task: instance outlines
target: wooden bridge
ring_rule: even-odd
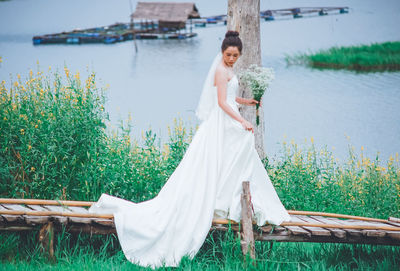
[[[255,259],[254,241],[303,242],[357,243],[362,244],[391,245],[400,245],[400,218],[381,219],[338,214],[302,211],[289,211],[291,218],[291,222],[285,222],[278,226],[266,225],[259,228],[253,221],[248,182],[244,182],[241,202],[242,206],[242,220],[240,224],[226,220],[214,220],[210,230],[227,231],[229,227],[241,237],[242,249],[245,255],[250,249],[250,256]],[[11,231],[29,231],[39,229],[39,240],[47,252],[53,257],[54,250],[53,246],[54,232],[60,231],[64,225],[67,231],[78,233],[101,234],[116,234],[115,227],[112,214],[97,214],[89,213],[87,208],[91,206],[94,202],[26,199],[14,199],[0,198],[0,230]]]

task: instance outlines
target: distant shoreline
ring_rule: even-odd
[[[345,47],[335,47],[325,50],[321,50],[315,53],[307,54],[302,54],[294,56],[288,56],[286,59],[289,64],[305,64],[313,68],[322,69],[343,69],[361,72],[395,71],[400,71],[400,42],[385,42],[383,43],[375,43],[368,45],[364,45]]]

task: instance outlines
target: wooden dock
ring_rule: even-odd
[[[226,231],[230,228],[236,232],[240,232],[243,243],[243,253],[250,246],[254,246],[254,241],[301,242],[315,242],[386,245],[400,246],[400,219],[395,218],[381,219],[338,214],[302,211],[289,211],[292,221],[283,223],[279,226],[265,225],[259,228],[252,219],[251,203],[248,189],[245,182],[242,197],[242,220],[240,224],[222,219],[214,220],[210,231]],[[89,213],[87,208],[91,206],[94,202],[76,201],[66,201],[23,199],[12,199],[0,198],[0,230],[9,231],[28,231],[40,229],[39,238],[44,244],[44,248],[53,243],[54,232],[60,231],[64,226],[68,232],[95,234],[116,234],[115,227],[112,214],[97,214]],[[50,254],[54,251],[51,245]]]

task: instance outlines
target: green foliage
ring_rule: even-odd
[[[78,73],[71,77],[66,67],[64,79],[58,73],[45,77],[40,71],[35,78],[31,72],[25,84],[20,78],[7,90],[4,80],[0,86],[0,180],[0,197],[38,198],[80,200],[97,200],[101,193],[106,193],[137,202],[153,198],[159,191],[181,160],[194,134],[194,128],[186,129],[182,120],[174,119],[173,127],[168,127],[169,139],[162,146],[153,130],[143,131],[141,141],[131,140],[130,136],[132,128],[130,117],[125,125],[122,121],[117,130],[108,132],[105,124],[109,117],[104,109],[105,91],[96,87],[94,72],[89,76],[83,85]],[[349,147],[349,160],[339,164],[330,152],[325,149],[317,150],[312,140],[308,148],[302,149],[295,143],[283,143],[282,156],[275,161],[265,164],[271,178],[285,206],[290,209],[336,212],[350,214],[383,217],[400,216],[400,168],[398,155],[389,159],[384,167],[378,156],[373,160],[364,156],[356,157],[353,148]]]
[[[99,165],[104,149],[104,121],[107,117],[103,107],[104,101],[104,95],[95,87],[95,74],[90,75],[84,86],[80,81],[78,72],[75,76],[70,76],[66,68],[65,84],[59,74],[55,73],[52,78],[43,76],[43,72],[38,72],[35,78],[32,72],[24,84],[19,76],[9,89],[6,89],[4,80],[0,86],[0,159],[0,196],[5,197],[55,198],[59,197],[82,198],[82,191],[87,190],[86,183],[92,181],[97,175]]]
[[[310,66],[316,68],[345,69],[359,71],[396,71],[400,70],[400,42],[386,42],[384,43],[374,43],[370,45],[365,45],[346,47],[334,47],[327,50],[323,50],[310,54],[303,54],[291,57],[287,57],[287,63],[306,63]]]
[[[293,141],[289,144],[284,141],[282,155],[274,164],[270,163],[266,166],[273,183],[284,205],[290,209],[315,211],[330,212],[382,218],[386,219],[390,216],[400,216],[400,172],[399,155],[390,158],[384,167],[378,156],[373,160],[364,156],[362,147],[359,158],[354,153],[354,147],[349,146],[349,157],[347,161],[340,163],[326,147],[317,150],[312,137],[310,146],[301,148]]]
[[[63,79],[58,73],[44,77],[40,71],[35,78],[31,72],[25,83],[20,78],[7,89],[3,80],[0,87],[0,197],[40,198],[78,200],[97,200],[101,193],[107,193],[137,202],[149,199],[155,196],[178,165],[192,139],[195,128],[186,129],[181,119],[174,119],[173,127],[168,127],[169,139],[162,147],[156,134],[151,130],[144,131],[140,141],[132,140],[130,136],[132,126],[129,118],[126,124],[122,122],[117,130],[111,131],[106,130],[107,114],[104,109],[105,91],[96,87],[95,74],[91,74],[83,85],[78,73],[71,77],[66,67]],[[264,159],[265,166],[282,201],[288,209],[334,212],[377,217],[400,216],[400,171],[399,156],[391,157],[385,164],[377,157],[372,160],[363,155],[356,157],[353,147],[349,147],[349,160],[339,163],[326,148],[316,149],[312,138],[309,147],[301,148],[296,144],[283,142],[282,155],[275,161]],[[56,251],[58,262],[51,264],[41,255],[36,239],[36,232],[19,234],[0,233],[0,258],[1,270],[148,270],[133,265],[126,261],[115,237],[91,236],[78,236],[65,232],[57,234]],[[267,243],[257,243],[257,269],[248,265],[248,270],[294,270],[312,268],[316,270],[364,268],[373,270],[383,266],[389,270],[399,265],[400,251],[396,248],[323,244],[275,244],[272,251]],[[213,233],[208,238],[200,251],[193,260],[184,257],[178,270],[244,270],[239,240],[231,234],[226,236]]]
[[[202,271],[238,270],[356,270],[396,270],[400,263],[400,251],[399,247],[361,245],[304,243],[273,243],[273,247],[267,242],[256,242],[255,246],[257,257],[255,267],[250,260],[246,264],[241,253],[240,240],[234,236],[233,232],[211,232],[197,254],[192,260],[184,256],[178,268],[159,268],[155,270],[197,270]],[[0,270],[56,270],[61,271],[72,270],[153,270],[132,264],[125,257],[121,250],[116,236],[93,236],[72,234],[63,231],[55,236],[55,251],[56,261],[52,262],[42,253],[36,239],[36,232],[29,232],[17,234],[13,233],[1,233],[0,241],[3,246],[0,247]]]
[[[36,78],[30,71],[29,78],[23,83],[20,75],[8,90],[4,81],[0,85],[0,178],[0,197],[84,200],[96,200],[103,193],[108,193],[134,201],[143,201],[154,197],[179,163],[191,139],[194,130],[187,131],[181,120],[174,120],[174,128],[169,130],[169,142],[162,147],[156,145],[157,137],[151,130],[144,131],[141,142],[131,142],[130,134],[132,127],[130,118],[126,126],[122,121],[118,130],[108,133],[105,124],[109,117],[104,109],[105,97],[105,90],[96,88],[95,73],[91,74],[83,85],[78,73],[72,76],[66,67],[64,79],[57,73],[44,77],[42,72],[38,72]]]

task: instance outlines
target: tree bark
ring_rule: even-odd
[[[260,27],[260,0],[228,0],[227,29],[238,31],[243,44],[243,48],[241,56],[235,65],[235,71],[237,74],[248,67],[252,64],[261,65]],[[264,141],[264,120],[263,107],[259,107],[259,116],[260,124],[256,126],[256,111],[255,106],[241,106],[239,110],[243,117],[253,124],[255,133],[255,146],[260,158],[265,158]],[[250,89],[240,84],[238,96],[246,98],[254,98]]]

